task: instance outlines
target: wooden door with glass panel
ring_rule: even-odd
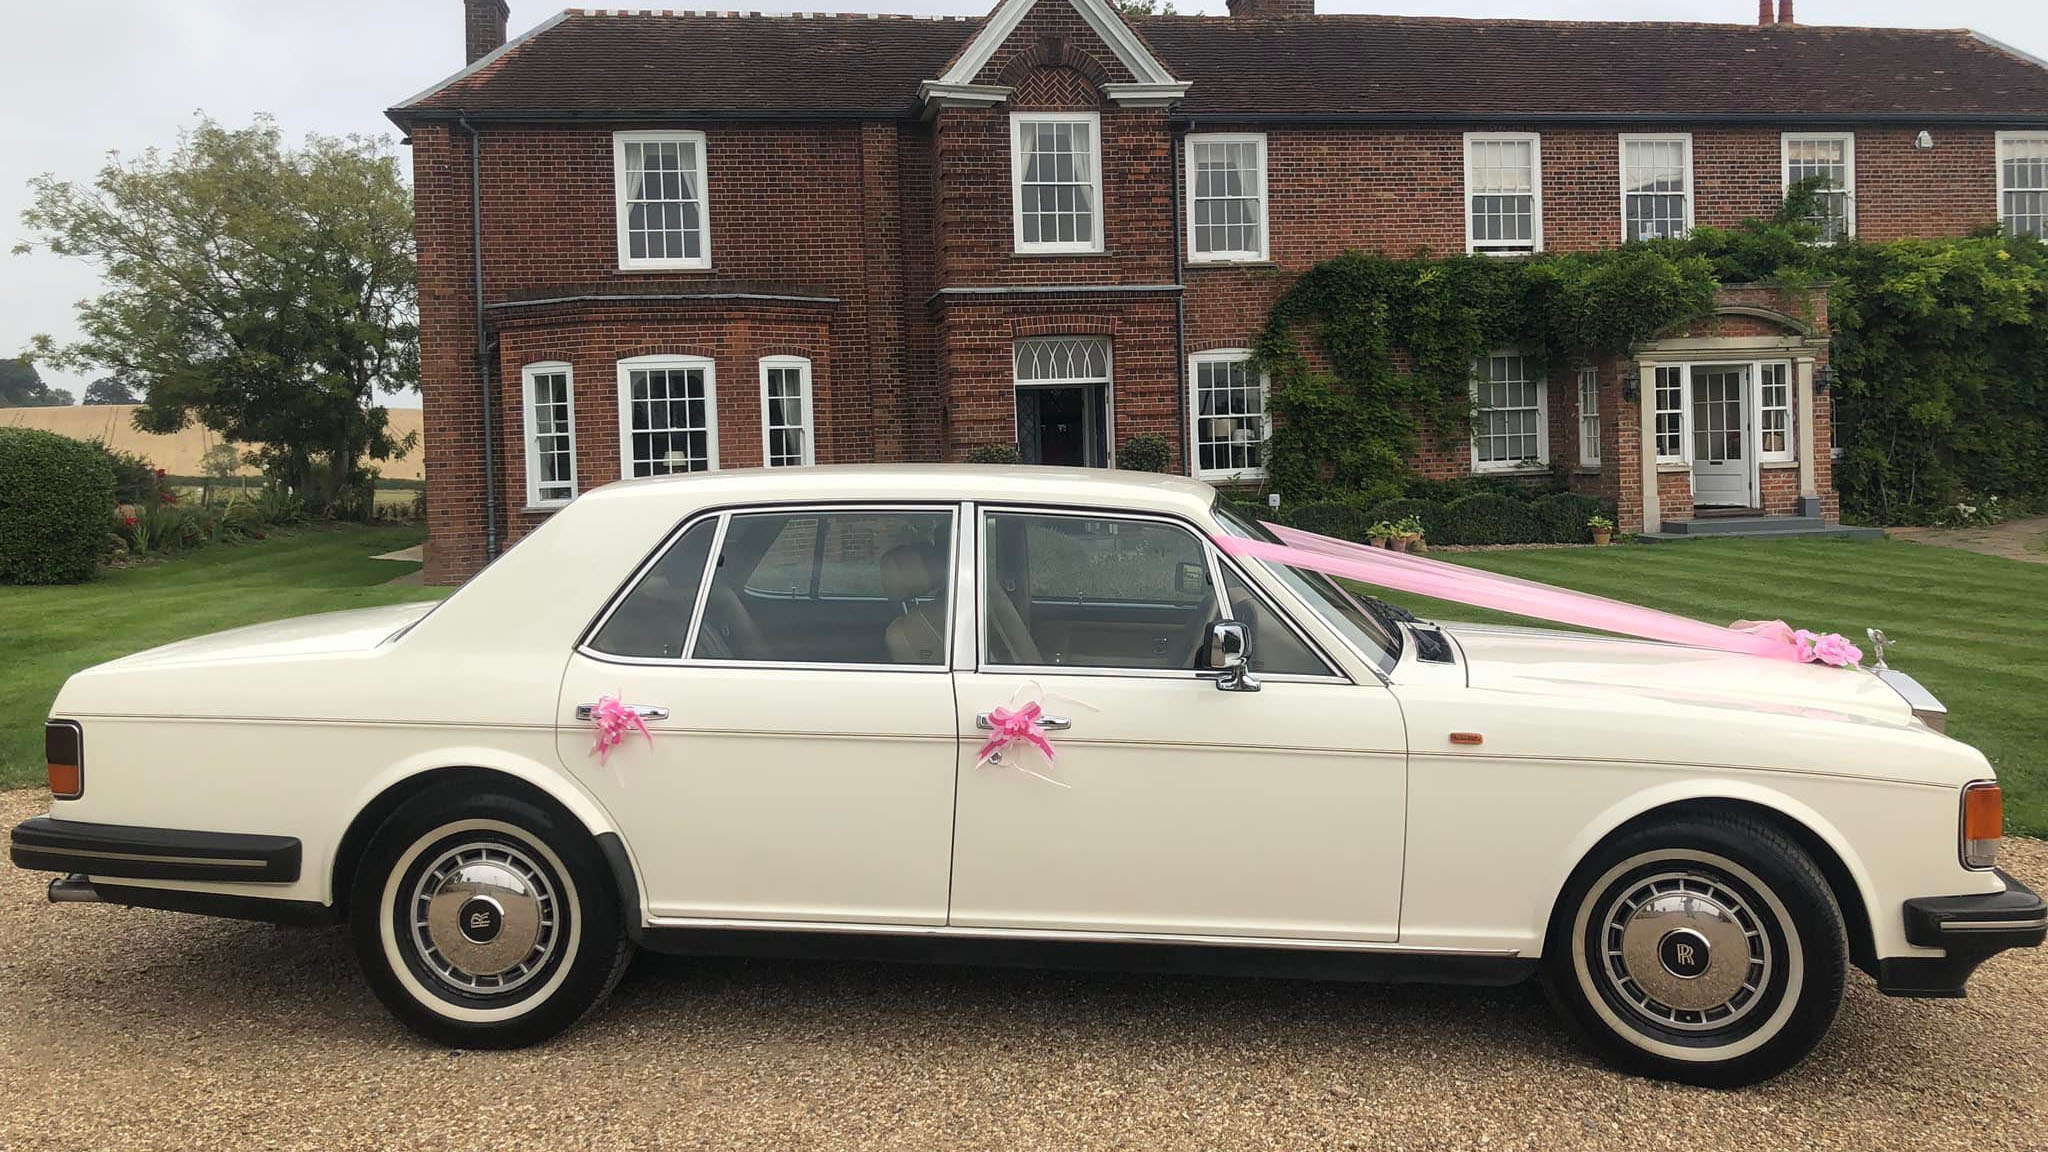
[[[976,660],[954,674],[961,732],[950,922],[956,925],[1132,934],[1392,940],[1397,928],[1405,796],[1405,738],[1397,706],[1382,683],[1353,684],[1185,522],[1109,512],[983,509],[977,517],[980,597]],[[995,763],[977,763],[983,714],[1036,700],[1053,719],[1051,764],[1033,749],[1013,748]],[[1258,691],[1223,691],[1197,665],[1211,624],[1232,616],[1249,625]]]

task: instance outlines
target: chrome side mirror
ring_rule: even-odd
[[[1261,684],[1249,669],[1250,637],[1246,624],[1232,620],[1219,620],[1210,625],[1207,640],[1200,653],[1199,670],[1206,676],[1214,679],[1219,690],[1232,691],[1259,691]]]

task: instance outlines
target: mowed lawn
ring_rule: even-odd
[[[93,582],[74,586],[32,587],[0,585],[0,789],[43,784],[42,726],[55,695],[68,675],[84,667],[182,638],[295,615],[444,596],[447,589],[383,585],[418,566],[369,558],[422,542],[423,528],[398,527],[312,527],[275,533],[267,540],[204,548],[161,562],[105,572]]]
[[[1854,541],[1822,538],[1768,541],[1738,540],[1584,548],[1457,553],[1439,556],[1481,569],[1551,583],[1723,624],[1739,619],[1784,619],[1795,627],[1842,632],[1868,651],[1864,629],[1879,626],[1893,642],[1887,661],[1920,680],[1950,708],[1950,735],[1979,747],[1992,761],[2005,788],[2007,829],[2035,836],[2048,835],[2048,566],[1903,541]],[[1427,616],[1453,620],[1510,620],[1497,614],[1387,591],[1385,598]]]

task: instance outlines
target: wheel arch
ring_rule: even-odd
[[[1876,947],[1870,912],[1873,888],[1859,858],[1849,847],[1838,829],[1809,807],[1773,789],[1728,787],[1713,791],[1685,791],[1675,788],[1652,790],[1610,809],[1583,832],[1566,856],[1567,865],[1551,887],[1552,899],[1545,908],[1544,947],[1548,952],[1560,905],[1584,863],[1609,843],[1644,826],[1689,815],[1708,813],[1742,815],[1764,822],[1785,834],[1812,859],[1826,880],[1841,911],[1852,961],[1868,973],[1876,970]]]
[[[330,897],[337,921],[346,919],[353,876],[374,833],[403,804],[431,789],[452,784],[466,784],[478,791],[492,791],[518,796],[552,810],[559,817],[581,827],[594,838],[614,871],[623,909],[631,910],[629,921],[638,915],[637,885],[611,818],[588,794],[546,767],[499,756],[470,756],[444,763],[406,765],[386,775],[366,788],[337,843],[329,877]],[[627,871],[616,875],[623,863]]]

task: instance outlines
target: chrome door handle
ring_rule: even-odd
[[[664,720],[670,717],[670,710],[664,707],[627,705],[626,710],[645,720]],[[575,715],[578,720],[590,720],[596,704],[579,704],[575,710]]]
[[[1071,728],[1072,721],[1066,717],[1043,714],[1038,719],[1039,726],[1048,731],[1063,731]],[[983,712],[976,715],[976,727],[982,730],[993,730],[994,726],[990,713]]]

